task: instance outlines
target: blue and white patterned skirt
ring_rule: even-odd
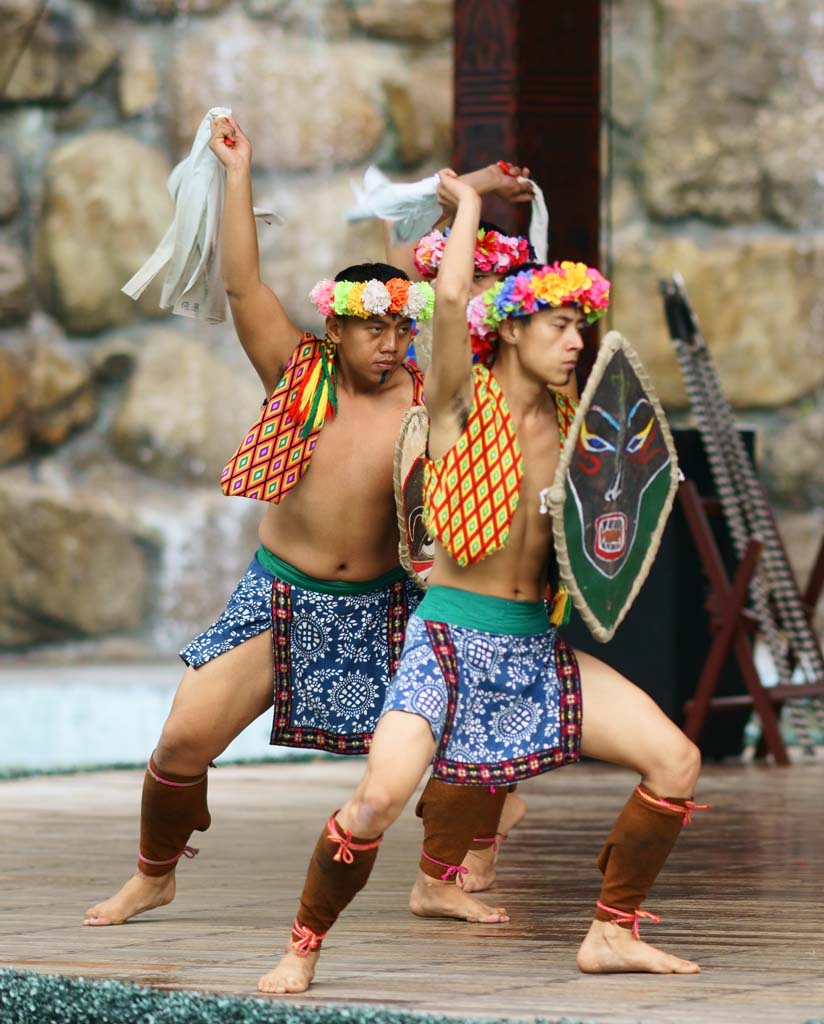
[[[419,591],[409,579],[397,579],[370,589],[368,583],[361,588],[366,592],[337,594],[295,585],[271,573],[255,556],[216,622],[182,649],[180,657],[195,669],[264,631],[271,629],[274,659],[274,720],[270,743],[274,744],[319,749],[342,754],[367,753],[392,674],[398,665],[409,614],[418,604]]]
[[[460,784],[507,785],[579,759],[582,708],[579,671],[574,653],[553,627],[534,635],[500,635],[410,616],[401,662],[388,690],[383,713],[397,709],[427,718],[438,746],[433,765],[433,775],[445,782]]]

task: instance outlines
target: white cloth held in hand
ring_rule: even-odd
[[[365,172],[362,187],[353,183],[357,204],[346,212],[346,220],[351,221],[376,218],[393,221],[392,240],[394,244],[415,242],[432,229],[442,213],[437,197],[439,178],[437,174],[413,183],[392,183],[376,166],[370,166]]]
[[[226,294],[220,271],[220,229],[224,199],[225,169],[209,147],[212,119],[231,115],[231,108],[216,107],[209,110],[198,129],[189,155],[172,170],[168,180],[169,191],[175,203],[174,219],[154,252],[121,291],[137,300],[156,275],[166,268],[159,306],[178,314],[217,323],[226,319]],[[268,223],[283,223],[282,218],[274,212],[255,208],[253,213]]]
[[[437,198],[439,179],[437,174],[413,183],[392,183],[376,166],[370,166],[365,172],[362,187],[353,183],[357,204],[346,212],[346,220],[351,221],[375,218],[393,221],[392,244],[415,243],[433,228],[443,213]],[[529,182],[533,190],[529,235],[529,240],[535,252],[537,263],[546,264],[548,247],[549,216],[542,190],[532,179],[520,177],[518,181]]]

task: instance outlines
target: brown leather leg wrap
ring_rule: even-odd
[[[141,816],[140,855],[137,868],[145,875],[162,876],[173,870],[177,861],[184,851],[193,830],[206,831],[211,822],[207,804],[207,776],[205,772],[200,776],[183,776],[158,770],[151,758],[143,784]],[[166,782],[158,782],[154,776],[161,778]]]
[[[476,835],[492,835],[496,832],[507,789],[497,789],[493,794],[487,786],[463,786],[448,784],[430,777],[416,808],[416,814],[423,819],[424,829],[423,853],[419,865],[422,872],[432,878],[455,881],[457,873],[453,871],[447,878],[442,878],[447,868],[460,866]],[[482,831],[489,826],[491,832]]]
[[[496,845],[502,835],[499,828],[506,796],[516,790],[517,783],[503,788],[497,787],[494,795],[500,795],[500,801],[490,801],[486,812],[480,816],[475,828],[475,832],[469,848],[472,851],[484,851]]]
[[[632,914],[639,909],[668,857],[681,831],[685,809],[686,798],[665,798],[674,808],[657,806],[642,797],[639,786],[630,797],[615,823],[598,859],[598,866],[604,876],[599,902],[609,907]],[[615,916],[597,907],[594,918],[601,921],[615,920]],[[633,927],[634,922],[631,916],[628,921],[619,922],[622,926]],[[646,791],[654,800],[655,795]]]
[[[333,815],[321,832],[310,860],[296,921],[312,931],[318,939],[322,939],[345,908],[366,883],[374,865],[381,837],[369,839],[346,835]],[[330,837],[333,828],[341,836],[347,836],[343,842]],[[319,947],[319,941],[308,947],[313,950]]]

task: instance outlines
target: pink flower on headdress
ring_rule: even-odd
[[[484,321],[487,308],[484,299],[484,295],[478,295],[471,299],[467,307],[467,319],[471,335],[482,338],[489,334],[491,329]]]
[[[316,284],[309,294],[310,299],[324,318],[333,314],[333,302],[335,282],[329,279],[323,279]]]
[[[609,304],[609,298],[611,286],[611,282],[593,268],[588,268],[588,273],[592,280],[592,284],[589,289],[588,296],[589,303],[593,309],[606,309]]]
[[[537,308],[536,297],[532,287],[532,281],[530,275],[523,272],[515,277],[511,292],[511,302],[522,309],[525,313],[530,314],[535,312]]]
[[[419,273],[424,277],[430,279],[435,277],[442,258],[446,242],[446,236],[439,230],[435,230],[422,237],[417,244],[414,253],[414,263]]]

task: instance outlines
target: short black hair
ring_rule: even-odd
[[[495,223],[487,220],[481,220],[478,226],[486,232],[490,231],[494,231],[502,235],[509,235],[510,233]]]
[[[501,279],[501,280],[505,280],[510,277],[526,271],[534,271],[542,268],[543,264],[533,261],[529,261],[507,271]]]
[[[409,280],[408,274],[401,269],[385,263],[376,262],[352,265],[338,272],[335,277],[335,281],[367,282],[371,280],[377,280],[385,283],[394,278]]]

